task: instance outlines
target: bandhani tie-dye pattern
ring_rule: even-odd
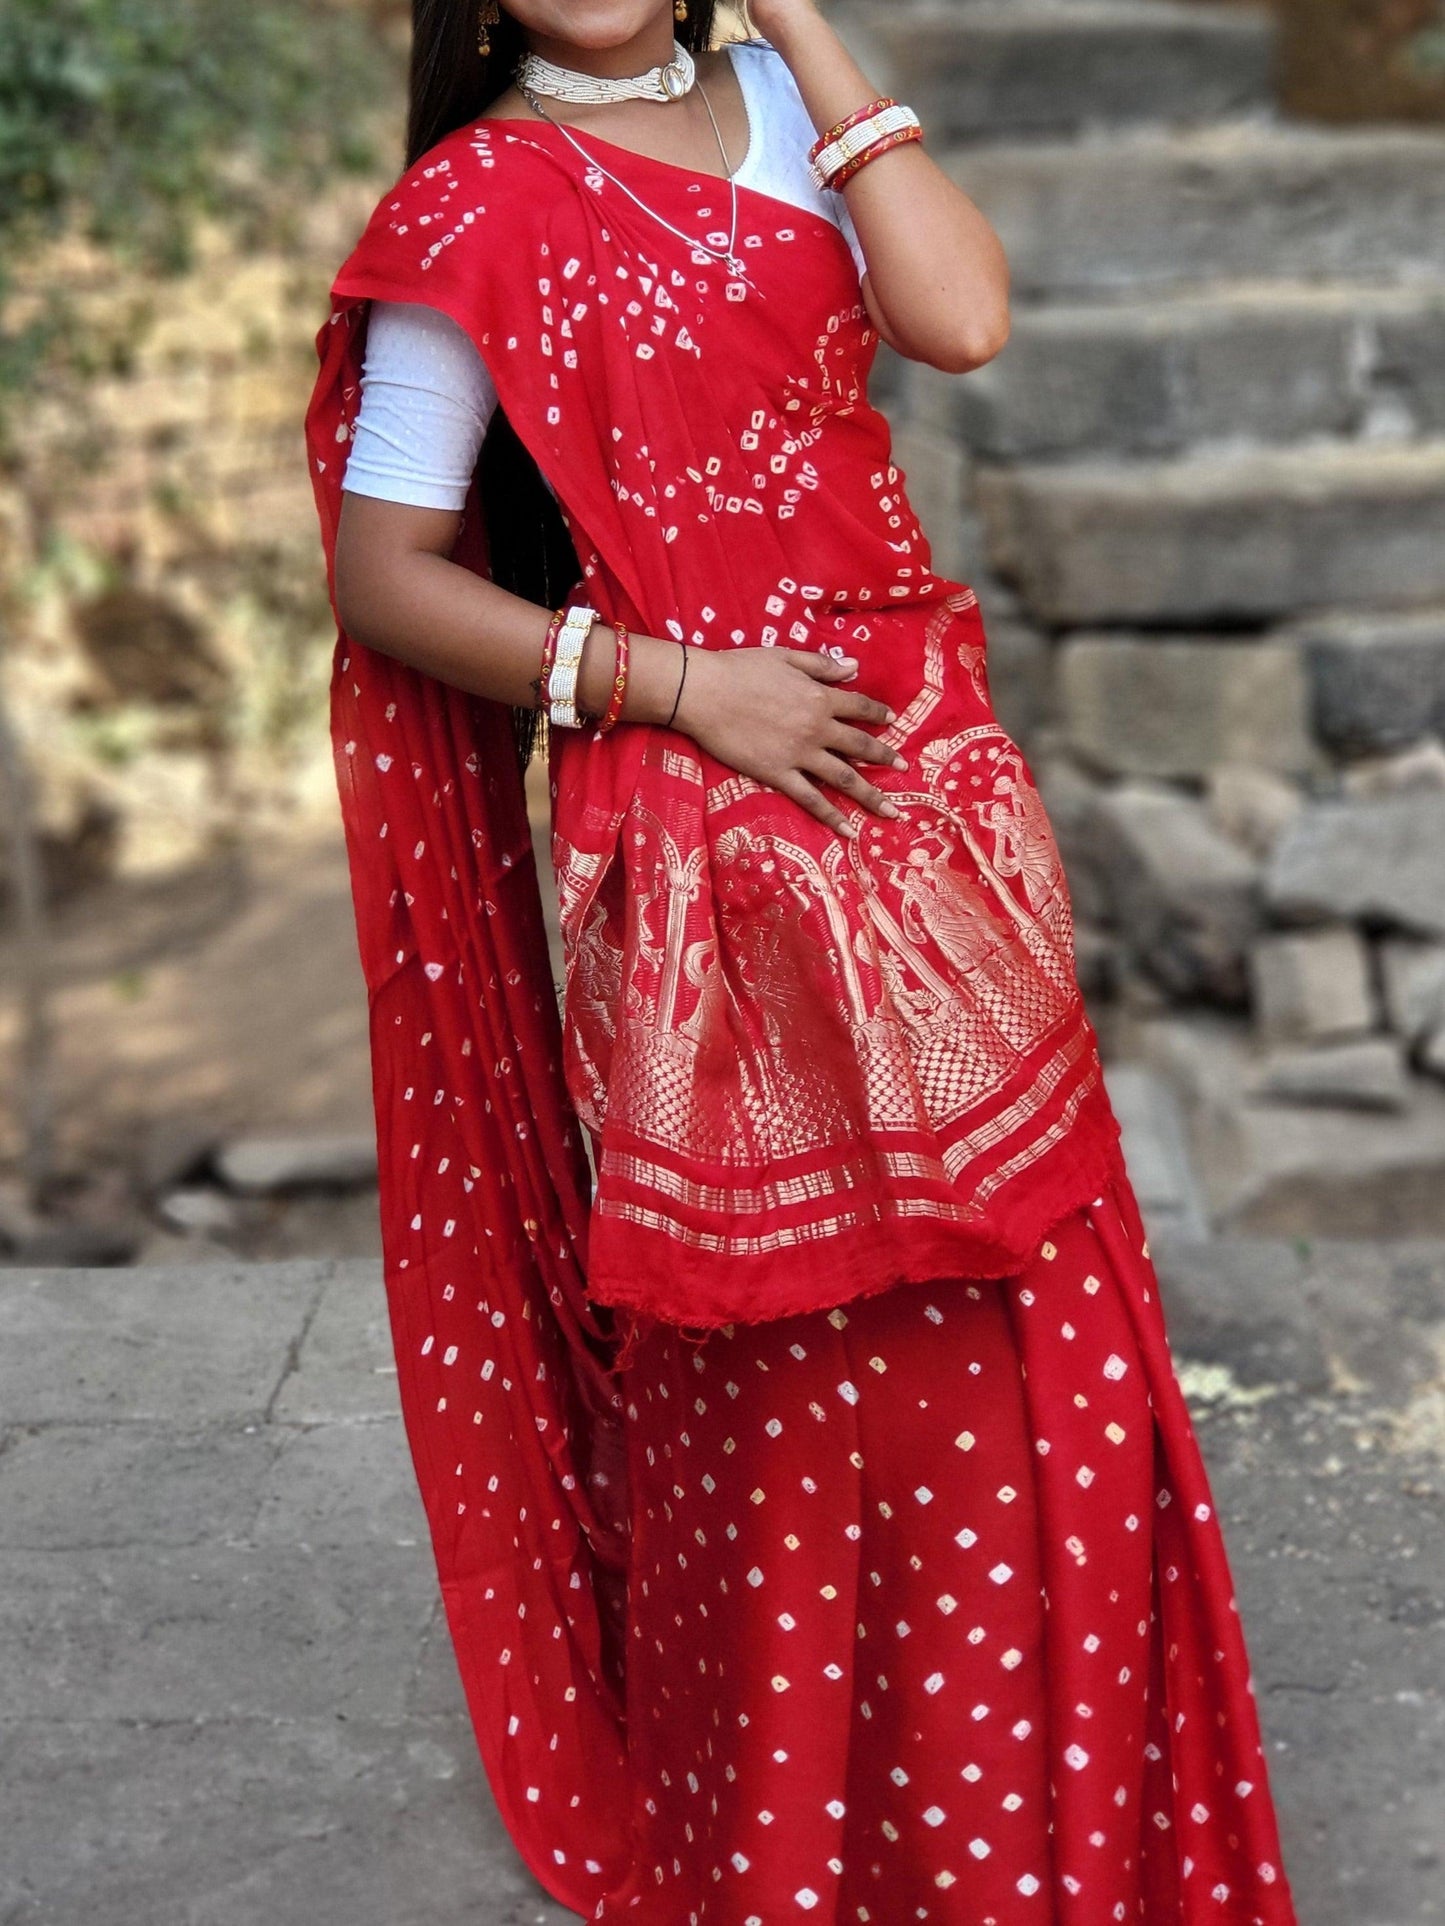
[[[464,324],[487,356],[509,417],[559,493],[593,603],[637,627],[719,648],[769,641],[858,651],[861,686],[894,704],[909,771],[884,777],[906,812],[847,848],[784,800],[732,776],[671,730],[564,737],[552,763],[568,971],[566,1028],[559,1022],[508,715],[338,636],[331,721],[371,1020],[385,1270],[405,1416],[463,1683],[496,1805],[528,1866],[578,1916],[669,1926],[869,1923],[1291,1926],[1228,1571],[1073,975],[1067,895],[1028,768],[991,713],[975,598],[937,576],[863,383],[873,348],[848,250],[831,224],[744,192],[743,277],[669,239],[544,130],[479,125],[447,140],[387,196],[338,284],[307,435],[329,567],[369,298],[431,301]],[[685,170],[638,162],[637,184],[678,222],[710,223],[717,195]],[[487,567],[474,501],[456,558]],[[579,1114],[598,1149],[595,1196]]]
[[[601,1897],[594,1917],[657,1926],[779,1926],[780,1921],[941,1926],[1287,1925],[1292,1920],[1242,1639],[1205,1474],[1169,1363],[1153,1273],[1127,1188],[1059,1224],[1018,1279],[916,1283],[827,1312],[696,1335],[656,1326],[625,1376],[633,1505],[633,1614],[628,1655],[629,1755],[637,1858],[626,1883]]]
[[[504,411],[556,490],[584,572],[578,590],[611,619],[712,650],[775,645],[858,656],[857,686],[898,713],[887,734],[909,767],[871,771],[903,811],[895,822],[852,808],[862,833],[852,842],[663,727],[555,733],[553,846],[566,970],[564,1073],[571,1102],[598,1149],[586,1275],[594,1301],[709,1325],[825,1307],[866,1290],[955,1271],[1007,1275],[1035,1248],[1046,1224],[1095,1194],[1118,1171],[1117,1135],[1075,975],[1071,913],[1057,849],[1025,759],[992,713],[982,619],[971,589],[938,576],[866,381],[877,347],[850,250],[832,222],[753,190],[739,190],[741,275],[666,231],[546,125],[483,121],[450,138],[385,197],[337,280],[311,439],[319,489],[334,483],[359,402],[359,354],[369,299],[426,300],[466,328],[491,369]],[[451,843],[415,786],[393,674],[353,647],[335,707],[343,787],[388,823],[387,861],[415,932]],[[712,237],[723,214],[716,180],[606,149],[677,228]],[[464,821],[485,805],[463,769],[455,799]]]

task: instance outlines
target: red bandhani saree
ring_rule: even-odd
[[[1012,1926],[1015,1920],[1291,1921],[1230,1588],[1074,974],[1068,901],[1053,839],[1024,759],[992,715],[975,596],[937,575],[865,383],[875,347],[847,244],[825,219],[741,188],[738,274],[685,237],[721,244],[728,195],[718,181],[590,139],[594,168],[551,126],[485,119],[443,141],[384,198],[336,282],[307,439],[330,560],[370,300],[422,301],[451,315],[480,347],[511,423],[557,492],[583,569],[576,593],[637,629],[714,648],[781,646],[857,654],[859,688],[890,703],[907,769],[878,776],[903,811],[845,840],[665,728],[557,734],[550,773],[567,992],[559,1021],[508,715],[338,637],[332,727],[371,1013],[384,1250],[402,1397],[462,1674],[494,1794],[518,1848],[549,1889],[583,1915],[655,1926],[769,1926],[783,1918]],[[488,566],[474,498],[457,559]]]

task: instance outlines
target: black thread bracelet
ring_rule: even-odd
[[[688,649],[685,643],[678,644],[682,650],[683,658],[682,670],[673,706],[667,722],[666,727],[672,727],[677,712],[686,678],[688,661]]]

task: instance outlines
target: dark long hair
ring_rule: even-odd
[[[478,52],[480,0],[414,0],[407,161],[409,167],[442,138],[478,118],[507,87],[525,46],[522,28],[505,10],[489,29],[490,53],[485,59]],[[504,412],[498,408],[486,435],[478,472],[480,499],[487,528],[493,580],[500,586],[543,606],[555,607],[581,574],[577,557],[557,504]],[[678,39],[696,54],[711,45],[716,0],[688,0],[688,18],[675,29]],[[536,741],[538,711],[515,710],[519,751],[525,763]]]

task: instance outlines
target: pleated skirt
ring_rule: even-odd
[[[636,1348],[624,1380],[633,1517],[627,1636],[628,1767],[635,1852],[629,1874],[592,1916],[642,1926],[1118,1926],[1291,1926],[1294,1919],[1224,1545],[1186,1406],[1172,1372],[1154,1271],[1132,1196],[1123,1184],[1055,1228],[1023,1276],[900,1286],[837,1309],[704,1333],[658,1324]]]

